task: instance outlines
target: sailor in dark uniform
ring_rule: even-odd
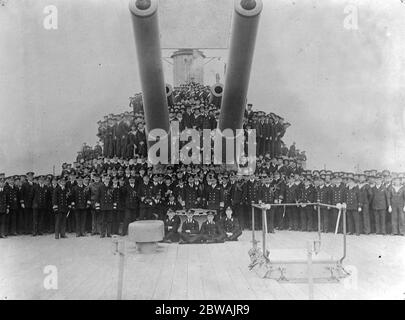
[[[87,215],[87,211],[91,204],[90,197],[90,189],[84,186],[83,182],[83,178],[80,174],[77,178],[77,184],[72,187],[72,196],[71,201],[72,199],[71,205],[74,211],[75,216],[76,228],[76,237],[85,236],[85,230]]]
[[[226,236],[222,230],[220,225],[219,222],[215,222],[214,219],[214,212],[212,211],[208,211],[207,214],[207,221],[203,222],[201,228],[200,233],[202,242],[209,243],[219,243],[224,242],[224,240]]]
[[[5,182],[4,178],[0,178],[0,238],[4,238],[7,236],[6,231],[6,218],[9,213],[9,205],[7,188],[5,188]]]
[[[231,208],[232,207],[227,207],[225,211],[226,217],[224,217],[221,221],[221,226],[222,230],[225,234],[225,240],[228,241],[237,241],[239,236],[243,233],[240,227],[239,222],[237,218],[233,217],[233,212]]]
[[[166,219],[164,220],[165,234],[163,241],[167,243],[178,242],[180,238],[180,235],[178,231],[179,228],[181,223],[180,219],[172,209],[169,209],[167,213]]]
[[[55,239],[59,239],[59,237],[66,238],[65,232],[66,228],[66,217],[68,212],[70,208],[70,191],[66,187],[66,182],[63,177],[59,177],[58,186],[54,189],[52,199],[53,210],[55,215]]]
[[[192,243],[199,243],[201,242],[201,238],[199,226],[198,222],[193,218],[194,214],[194,210],[189,210],[186,212],[187,218],[187,220],[183,222],[181,231],[179,244]]]

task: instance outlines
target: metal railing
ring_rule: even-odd
[[[343,261],[346,257],[347,250],[346,241],[346,207],[345,203],[340,206],[333,205],[316,202],[317,203],[298,203],[264,204],[252,204],[252,238],[253,248],[257,248],[257,242],[255,236],[255,208],[261,210],[262,214],[262,250],[263,256],[267,258],[267,217],[266,212],[273,207],[284,207],[293,206],[298,208],[304,206],[316,206],[317,210],[318,222],[318,228],[317,232],[318,236],[318,240],[314,243],[318,242],[319,250],[321,245],[321,207],[333,208],[338,210],[338,215],[335,230],[335,234],[337,234],[340,222],[340,218],[342,215],[342,236],[343,240],[342,257],[338,259],[334,260],[316,260],[311,263],[318,263],[316,264],[325,263],[329,263],[333,262],[337,263],[341,265]],[[296,260],[280,261],[270,261],[273,262],[291,264],[305,264],[308,262],[305,260],[300,260]]]

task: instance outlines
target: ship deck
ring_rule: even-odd
[[[250,260],[248,252],[251,247],[251,232],[245,231],[239,241],[220,244],[198,244],[192,245],[160,244],[156,253],[142,255],[137,253],[135,245],[126,238],[126,257],[124,277],[123,299],[276,299],[308,299],[308,285],[304,283],[287,283],[269,279],[263,279],[254,271],[247,270]],[[0,299],[117,299],[118,262],[118,256],[113,254],[113,244],[110,238],[89,237],[77,238],[71,233],[68,239],[55,240],[52,234],[39,237],[24,236],[12,237],[0,240]],[[347,237],[347,257],[344,261],[344,265],[352,274],[350,280],[342,280],[338,283],[316,283],[314,287],[314,299],[405,299],[405,237],[393,236],[369,235]],[[269,249],[282,250],[284,255],[293,258],[295,250],[305,248],[307,240],[316,239],[316,233],[285,231],[279,231],[268,236]],[[332,234],[322,234],[322,251],[334,256],[341,255],[341,236]],[[45,289],[44,282],[47,276],[43,269],[48,265],[57,267],[58,289]],[[262,239],[258,231],[256,239]]]

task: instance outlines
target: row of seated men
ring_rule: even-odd
[[[250,218],[253,203],[263,203],[272,205],[268,213],[268,231],[272,232],[275,228],[308,231],[317,230],[317,206],[305,204],[319,202],[331,206],[321,207],[321,227],[324,232],[334,231],[338,220],[339,206],[346,203],[347,213],[347,227],[350,233],[404,234],[405,180],[404,176],[397,175],[393,177],[377,175],[353,174],[346,175],[304,171],[287,176],[277,171],[264,176],[241,176],[202,171],[200,175],[195,172],[187,170],[185,176],[181,170],[177,172],[167,171],[166,175],[155,174],[142,168],[137,172],[126,171],[126,175],[121,177],[105,174],[100,182],[100,175],[84,176],[70,174],[68,182],[66,176],[48,178],[40,175],[35,183],[33,173],[27,174],[27,180],[21,181],[20,177],[0,178],[0,235],[32,233],[36,235],[56,228],[58,235],[65,236],[65,221],[69,232],[75,230],[79,237],[90,230],[93,234],[100,232],[105,236],[117,231],[117,225],[122,224],[121,233],[126,234],[128,224],[136,219],[163,219],[168,207],[174,210],[196,208],[206,208],[223,214],[226,207],[230,206],[240,222],[242,229],[252,227]],[[261,222],[259,214],[254,228],[260,228]],[[283,203],[296,203],[296,206],[282,207]]]
[[[164,221],[165,231],[164,242],[170,243],[175,242],[179,242],[180,244],[193,243],[217,243],[227,241],[237,241],[242,232],[238,219],[233,216],[232,207],[227,207],[225,211],[225,216],[219,219],[215,219],[216,215],[215,211],[207,211],[207,220],[202,223],[200,228],[198,221],[194,217],[194,211],[191,209],[186,212],[187,219],[181,224],[181,220],[174,210],[170,209],[168,210],[166,219]]]

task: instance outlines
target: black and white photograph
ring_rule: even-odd
[[[0,0],[0,300],[140,300],[151,303],[149,318],[252,317],[257,300],[405,300],[405,0]]]

